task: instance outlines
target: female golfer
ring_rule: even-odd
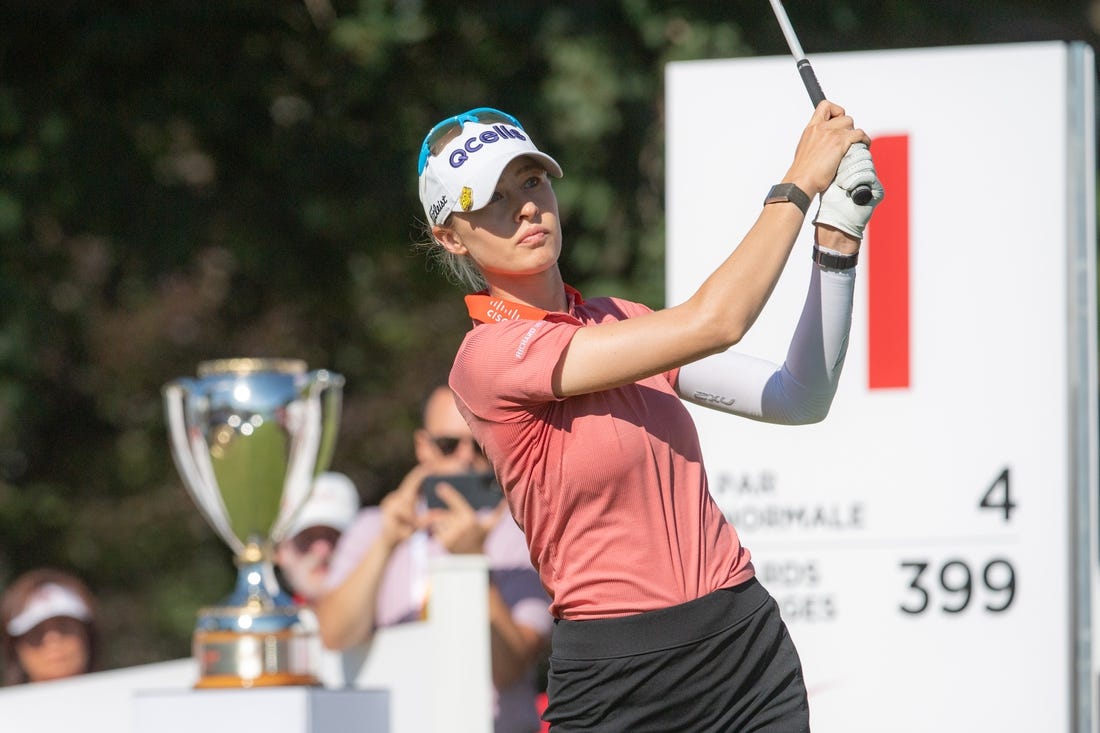
[[[868,138],[838,106],[826,101],[817,106],[797,145],[790,168],[768,193],[756,222],[728,257],[686,302],[659,311],[614,297],[586,298],[563,282],[558,263],[564,243],[551,178],[563,176],[557,161],[539,150],[515,117],[482,107],[442,121],[426,136],[419,159],[419,190],[432,235],[429,247],[472,292],[465,300],[474,325],[459,348],[449,380],[460,408],[495,469],[552,603],[555,620],[545,717],[556,733],[583,731],[781,732],[808,731],[808,708],[800,661],[773,599],[755,579],[750,555],[710,495],[696,429],[681,399],[760,420],[795,425],[823,420],[834,395],[849,336],[856,259],[864,226],[882,193],[866,143]],[[786,264],[813,196],[820,194],[813,260],[805,305],[782,366],[730,351],[756,320]],[[861,183],[874,191],[872,203],[859,207],[847,193]],[[714,212],[715,239],[725,232],[721,212]]]

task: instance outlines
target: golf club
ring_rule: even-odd
[[[781,0],[770,0],[773,11],[792,54],[795,59],[797,68],[814,107],[826,98],[817,79],[814,71],[809,61],[806,57],[795,33]],[[866,205],[871,201],[873,196],[870,186],[865,184],[859,184],[851,193],[852,200],[859,205]]]

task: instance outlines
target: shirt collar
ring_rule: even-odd
[[[560,316],[564,314],[547,311],[540,308],[513,302],[506,299],[489,295],[487,289],[464,297],[469,314],[475,322],[488,323],[517,319],[536,320],[545,320],[549,316]],[[581,293],[570,285],[564,285],[567,297],[567,309],[570,314],[576,306],[584,302]]]

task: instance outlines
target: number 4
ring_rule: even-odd
[[[1010,479],[1010,469],[1006,466],[985,492],[981,499],[979,506],[985,509],[999,509],[1004,511],[1004,520],[1009,522],[1011,512],[1017,505],[1012,499]]]

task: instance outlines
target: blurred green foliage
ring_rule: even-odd
[[[444,374],[467,324],[458,291],[410,250],[420,234],[414,162],[421,136],[439,117],[486,104],[514,112],[568,171],[556,185],[565,226],[564,274],[584,292],[613,292],[656,305],[663,303],[663,66],[673,60],[788,53],[769,6],[762,0],[577,0],[494,4],[464,0],[241,0],[227,2],[0,2],[0,587],[21,571],[42,564],[72,569],[89,581],[101,602],[107,667],[186,656],[196,609],[219,599],[232,588],[232,559],[183,490],[167,449],[160,386],[214,357],[293,356],[346,375],[344,410],[333,467],[353,476],[366,503],[376,503],[413,463],[411,439],[422,393]],[[807,52],[1055,39],[1095,41],[1086,2],[1004,2],[996,4],[918,0],[791,0],[786,5]]]

